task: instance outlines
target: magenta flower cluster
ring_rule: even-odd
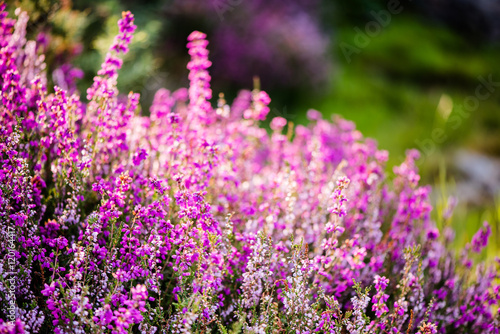
[[[384,171],[388,153],[377,148],[375,141],[363,138],[352,123],[337,117],[328,122],[315,110],[308,111],[309,126],[295,126],[279,116],[271,121],[271,134],[259,126],[269,112],[270,96],[257,89],[241,92],[231,105],[221,96],[212,104],[206,35],[194,31],[188,38],[190,88],[175,91],[159,90],[149,111],[138,112],[139,94],[121,95],[116,88],[118,73],[135,29],[132,13],[126,11],[118,23],[120,31],[83,102],[78,93],[47,85],[43,54],[26,37],[26,14],[17,9],[15,18],[9,18],[4,5],[0,6],[0,59],[1,91],[0,120],[0,333],[392,333],[500,333],[500,293],[498,263],[478,263],[478,254],[487,243],[491,230],[487,223],[458,256],[447,247],[453,237],[452,230],[438,230],[430,215],[429,187],[419,185],[416,151],[409,151],[405,161],[394,169],[394,179]]]

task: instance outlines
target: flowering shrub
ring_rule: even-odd
[[[414,162],[419,153],[410,150],[404,162],[394,169],[395,179],[388,178],[384,171],[388,153],[377,149],[374,140],[364,139],[351,122],[338,118],[329,123],[316,111],[309,111],[310,126],[295,127],[279,116],[271,121],[271,136],[258,125],[269,112],[270,97],[263,91],[242,91],[230,106],[220,94],[216,108],[212,107],[206,35],[195,31],[188,37],[190,89],[158,90],[148,117],[137,114],[138,94],[119,95],[116,86],[119,70],[135,29],[132,13],[126,12],[118,23],[120,31],[86,95],[88,103],[58,87],[48,91],[42,54],[33,52],[33,42],[25,40],[26,20],[8,18],[3,4],[0,16],[1,127],[0,132],[0,228],[1,232],[0,333],[422,333],[499,333],[499,272],[474,258],[486,245],[491,230],[486,223],[457,258],[446,246],[453,237],[451,231],[439,231],[430,217],[429,187],[418,186],[419,176]]]

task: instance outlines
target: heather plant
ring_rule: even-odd
[[[500,312],[499,260],[495,263],[477,262],[477,256],[487,243],[491,231],[487,222],[458,256],[448,248],[454,232],[437,229],[430,216],[429,187],[420,185],[417,167],[418,151],[409,151],[404,161],[394,169],[394,179],[384,170],[388,152],[378,149],[374,141],[363,137],[350,122],[337,117],[329,122],[316,110],[308,111],[309,126],[295,126],[279,116],[270,121],[271,134],[259,126],[269,113],[270,98],[263,90],[242,91],[231,105],[221,95],[213,105],[206,34],[195,31],[188,38],[190,87],[173,91],[159,89],[147,117],[138,113],[138,94],[121,95],[116,88],[120,67],[135,29],[132,13],[124,11],[115,40],[82,103],[78,92],[56,87],[49,91],[42,55],[25,36],[25,14],[19,11],[10,19],[2,4],[0,14],[1,133],[0,206],[0,278],[0,333],[421,333],[500,333]]]

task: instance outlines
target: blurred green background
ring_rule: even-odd
[[[77,85],[82,93],[90,85],[117,30],[116,23],[123,10],[131,10],[135,15],[138,28],[120,74],[119,87],[122,92],[134,91],[141,93],[142,112],[146,113],[156,90],[161,87],[172,89],[187,86],[187,53],[185,47],[187,35],[194,29],[207,32],[210,43],[214,95],[223,90],[230,101],[242,88],[251,89],[253,75],[261,77],[262,88],[268,91],[272,99],[271,116],[284,116],[296,124],[307,122],[306,112],[310,107],[321,111],[326,119],[336,113],[354,122],[365,136],[375,138],[380,147],[390,152],[389,168],[402,162],[405,150],[416,147],[423,153],[419,164],[423,182],[433,185],[434,216],[440,226],[450,224],[455,228],[457,250],[469,241],[484,220],[489,220],[493,230],[490,246],[483,255],[492,258],[500,252],[500,6],[494,2],[477,2],[464,0],[402,1],[353,0],[349,1],[281,0],[189,0],[151,1],[123,0],[93,1],[89,0],[59,1],[50,0],[24,1],[14,2],[29,11],[33,19],[29,28],[33,36],[43,31],[53,35],[48,52],[49,72],[68,61],[83,71],[83,78]],[[449,222],[442,218],[449,196],[455,196],[459,201],[453,217]]]

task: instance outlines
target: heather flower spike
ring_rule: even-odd
[[[190,106],[194,116],[198,117],[203,123],[209,122],[212,109],[210,102],[212,96],[212,92],[210,88],[210,76],[207,70],[211,65],[211,63],[208,59],[208,55],[209,53],[207,49],[208,43],[206,39],[206,34],[197,31],[193,31],[188,37],[188,43],[187,45],[191,59],[187,66],[189,70],[189,77],[190,83],[189,92]]]
[[[260,89],[240,92],[231,104],[220,94],[215,111],[212,105],[206,35],[195,31],[188,38],[190,86],[173,92],[160,88],[147,117],[138,113],[139,94],[121,94],[117,88],[118,72],[136,29],[131,12],[124,12],[118,23],[120,31],[87,93],[88,102],[61,86],[49,87],[43,57],[37,42],[26,39],[27,14],[18,9],[10,18],[3,3],[0,7],[0,79],[0,333],[199,333],[203,332],[276,333],[500,333],[499,263],[476,263],[474,254],[485,248],[492,229],[485,223],[458,259],[449,247],[450,233],[438,230],[430,214],[429,187],[421,186],[415,162],[419,153],[410,150],[405,160],[394,169],[395,179],[386,177],[387,152],[378,149],[374,141],[363,137],[353,123],[336,116],[329,120],[313,109],[308,112],[309,124],[294,127],[281,117],[271,119],[271,135],[258,125],[269,113],[270,97]],[[451,217],[452,202],[445,218]]]

